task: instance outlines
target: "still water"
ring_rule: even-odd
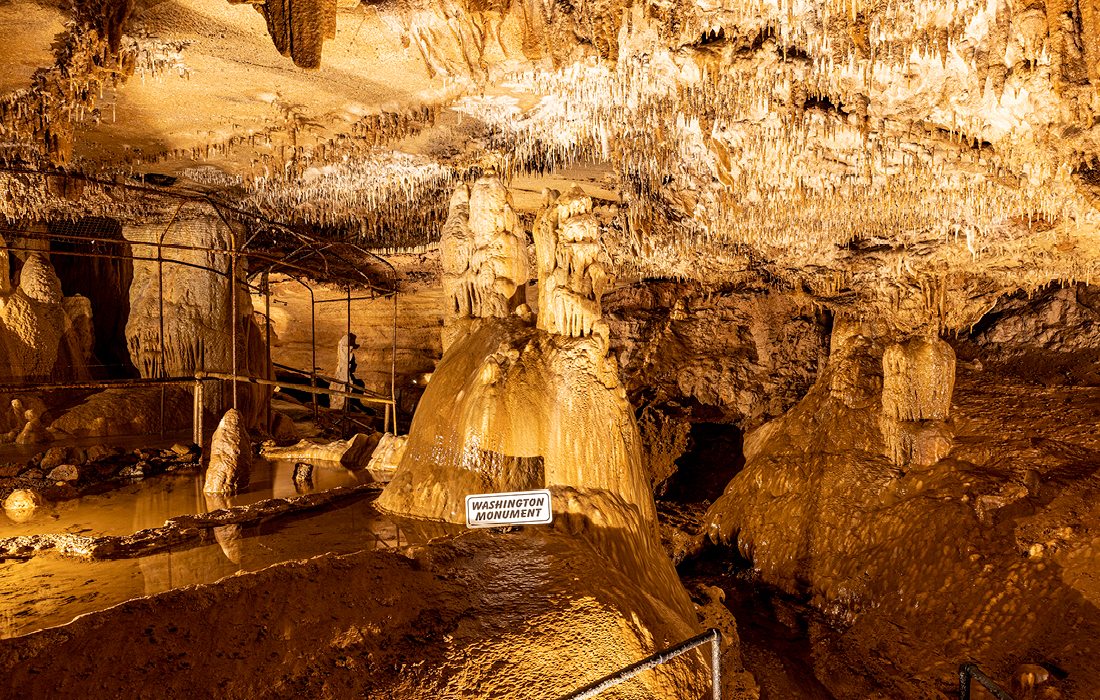
[[[408,544],[407,537],[390,521],[379,514],[372,505],[375,494],[364,494],[318,510],[248,526],[230,525],[214,529],[203,544],[131,559],[88,562],[45,554],[26,560],[0,560],[0,639],[70,622],[75,617],[140,597],[190,585],[212,582],[241,571],[253,571],[276,563],[328,553],[391,548]],[[102,495],[89,496],[44,508],[31,519],[17,524],[0,515],[0,537],[61,532],[89,535],[124,535],[163,524],[169,518],[183,514],[204,513],[225,503],[209,503],[202,491],[202,475],[154,477]],[[250,489],[229,499],[229,505],[245,505],[269,498],[291,497],[299,493],[292,480],[293,461],[255,462]],[[371,481],[367,471],[355,473],[333,464],[324,469],[317,465],[313,474],[313,491]]]

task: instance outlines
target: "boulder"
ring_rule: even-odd
[[[47,479],[51,481],[70,482],[74,482],[79,481],[81,474],[78,466],[71,464],[62,464],[52,469],[47,475]]]
[[[28,489],[16,489],[10,493],[3,503],[3,507],[8,517],[17,522],[22,522],[30,518],[37,509],[45,503],[44,499],[38,492]]]

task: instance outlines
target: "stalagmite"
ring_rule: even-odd
[[[356,362],[352,352],[358,347],[355,334],[344,334],[339,341],[336,352],[336,361],[333,375],[337,382],[332,383],[331,389],[352,392]],[[334,410],[343,410],[347,399],[343,396],[331,395],[329,399],[329,406]]]
[[[210,494],[233,494],[247,487],[250,481],[252,453],[250,440],[241,415],[236,409],[230,409],[223,416],[211,439],[210,456],[205,477],[203,492]]]

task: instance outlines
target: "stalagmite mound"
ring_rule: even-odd
[[[560,485],[613,492],[637,508],[649,522],[656,516],[640,460],[639,439],[630,407],[599,339],[553,337],[515,318],[485,321],[446,352],[423,396],[413,421],[401,466],[378,504],[391,512],[464,523],[464,498],[466,494]]]
[[[548,300],[560,297],[561,302],[548,302],[538,324],[556,331],[533,327],[521,317],[506,315],[522,274],[504,275],[518,270],[515,224],[489,227],[504,244],[483,243],[479,250],[505,250],[507,254],[485,255],[500,264],[487,275],[474,275],[454,284],[444,302],[465,322],[451,328],[452,339],[424,394],[414,419],[400,468],[378,504],[391,512],[462,523],[466,494],[557,486],[613,493],[638,510],[643,522],[653,524],[655,512],[640,455],[639,437],[633,414],[617,375],[617,364],[607,356],[606,324],[599,334],[598,296],[603,287],[590,281],[603,278],[597,267],[592,232],[584,223],[592,202],[578,190],[557,201],[551,194],[539,222],[546,230],[538,238],[540,283]],[[509,221],[507,203],[497,199],[493,207],[485,206]],[[452,221],[459,217],[466,204],[460,195],[452,203]],[[491,180],[474,186],[474,192],[497,192]],[[470,213],[471,226],[477,222],[486,217]],[[578,233],[560,239],[557,230]],[[560,273],[558,285],[549,280]]]
[[[843,652],[868,660],[881,653],[889,660],[890,697],[926,697],[929,687],[951,688],[959,659],[976,659],[1006,683],[1019,662],[1043,658],[1076,676],[1078,697],[1090,697],[1100,690],[1085,669],[1096,645],[1079,646],[1100,631],[1100,612],[1087,597],[1090,587],[1043,557],[1024,555],[1031,543],[1083,517],[1076,510],[1035,498],[1037,471],[1051,474],[1051,489],[1076,493],[1096,490],[1084,453],[1067,444],[1036,449],[1021,462],[1000,437],[973,426],[981,411],[956,416],[954,352],[935,337],[898,338],[872,325],[837,319],[828,364],[807,396],[785,415],[748,434],[744,444],[746,464],[706,514],[711,540],[736,546],[770,585],[808,599],[844,631]],[[1034,600],[1043,600],[1074,617],[1070,627],[1034,608]],[[865,687],[833,687],[839,697],[870,692]],[[1035,512],[1043,524],[1026,525],[1022,516]],[[1088,561],[1087,549],[1074,545],[1075,554]]]
[[[240,412],[235,409],[229,409],[222,418],[211,439],[211,452],[203,489],[207,494],[232,494],[245,487],[249,484],[251,469],[251,443]]]
[[[12,290],[7,270],[9,256],[5,249],[0,256],[0,276],[5,284],[0,284],[0,362],[0,376],[12,380],[55,378],[86,378],[90,346],[94,343],[90,321],[91,310],[85,298],[64,298],[59,278],[45,254],[35,253],[28,255],[19,271],[19,284]],[[0,239],[0,248],[7,245]]]
[[[457,523],[465,522],[464,498],[471,494],[549,487],[554,495],[555,527],[588,542],[662,604],[673,618],[695,627],[691,604],[656,536],[656,513],[633,411],[620,382],[616,362],[608,354],[607,327],[599,316],[599,299],[605,275],[600,266],[590,199],[577,189],[562,196],[548,192],[538,220],[536,241],[541,298],[538,328],[519,315],[506,315],[511,276],[501,292],[500,275],[490,276],[490,284],[461,283],[445,299],[450,311],[461,311],[463,320],[450,328],[452,338],[419,404],[397,472],[376,504],[385,512]],[[481,308],[453,305],[455,300],[498,300]],[[496,226],[497,236],[513,240],[515,228]],[[460,195],[453,203],[452,215],[466,205]]]

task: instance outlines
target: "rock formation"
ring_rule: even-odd
[[[552,190],[544,192],[544,206],[535,221],[534,230],[539,288],[538,297],[538,327],[550,333],[571,337],[582,337],[595,333],[607,340],[608,326],[602,320],[600,299],[610,284],[609,274],[598,236],[598,222],[592,213],[592,200],[576,185],[562,195]]]
[[[0,349],[5,363],[0,375],[14,381],[33,379],[79,379],[87,377],[87,368],[94,339],[90,321],[91,309],[83,297],[63,297],[61,283],[45,254],[33,253],[27,256],[19,272],[19,284],[12,290],[6,271],[0,271],[0,277],[7,281],[7,292],[0,295]],[[6,253],[0,263],[7,265]]]
[[[530,277],[525,233],[520,225],[511,203],[511,196],[495,173],[490,172],[470,187],[460,185],[451,197],[448,216],[441,235],[440,248],[445,309],[444,316],[443,347],[444,351],[466,330],[468,319],[505,318],[525,303],[525,287]]]
[[[879,326],[841,318],[835,324],[828,362],[808,395],[785,415],[747,434],[744,444],[746,463],[705,516],[711,540],[736,546],[766,582],[792,594],[806,596],[844,631],[848,653],[868,655],[884,624],[896,625],[890,664],[902,664],[902,673],[890,672],[893,697],[917,697],[928,684],[951,685],[959,655],[975,655],[1002,670],[1018,663],[1019,639],[1075,665],[1081,660],[1063,650],[1066,626],[1044,623],[1026,600],[1040,590],[1062,601],[1074,600],[1091,588],[1080,579],[1050,572],[1047,564],[1035,558],[1021,560],[1021,551],[1060,527],[1053,523],[1079,520],[1060,506],[1044,509],[1032,495],[1039,492],[1037,470],[1066,479],[1065,497],[1073,501],[1085,486],[1079,460],[1067,443],[1020,438],[1013,418],[987,416],[1007,396],[994,389],[992,403],[966,406],[962,416],[951,397],[956,384],[954,352],[940,339],[923,336],[901,340]],[[1098,622],[1086,613],[1073,622],[1091,630]],[[1010,432],[1002,438],[990,432],[999,421]],[[847,687],[836,692],[860,696],[868,690]],[[1081,554],[1088,545],[1066,543],[1060,545]],[[1013,523],[998,531],[993,522]],[[1001,633],[1015,629],[1011,640]]]
[[[520,316],[507,314],[506,292],[517,288],[510,277],[481,317],[471,318],[446,349],[418,406],[397,472],[376,503],[380,509],[397,514],[460,523],[465,521],[464,498],[470,494],[549,488],[554,495],[555,527],[587,540],[684,620],[693,619],[689,601],[656,537],[656,513],[633,411],[619,380],[617,364],[608,354],[607,336],[597,312],[602,280],[591,245],[595,239],[584,216],[592,203],[579,191],[551,203],[558,211],[539,220],[554,231],[536,238],[536,245],[554,247],[537,251],[548,287],[560,282],[546,298],[559,315],[551,322],[533,328]],[[449,312],[462,307],[453,306],[455,299],[487,299],[487,287],[464,282],[445,297]],[[500,228],[497,235],[516,242],[520,236]]]
[[[168,387],[164,389],[163,405],[161,388],[124,389],[114,388],[95,393],[53,420],[48,428],[56,434],[78,437],[128,436],[157,434],[174,426],[187,426],[191,418],[193,402],[191,394],[182,387]]]
[[[235,409],[230,409],[223,416],[211,440],[210,454],[203,491],[209,494],[233,494],[248,486],[250,480],[252,455],[251,444],[241,413]]]
[[[132,360],[142,377],[193,377],[197,371],[232,373],[234,325],[237,345],[237,370],[240,375],[268,376],[263,336],[254,319],[251,302],[243,283],[244,269],[237,265],[238,280],[230,283],[231,257],[234,237],[227,224],[212,211],[197,204],[184,207],[170,224],[127,225],[122,229],[135,254],[134,278],[130,288],[130,316],[125,330]],[[248,428],[263,428],[264,405],[270,396],[269,388],[241,382],[236,388],[239,405]],[[209,382],[204,393],[205,406],[212,412],[233,405],[231,382],[223,382],[220,388]],[[168,246],[159,251],[164,262],[158,262],[158,242]],[[237,294],[235,319],[232,295]]]
[[[462,522],[465,494],[559,485],[615,493],[638,510],[644,521],[652,523],[655,515],[640,457],[638,434],[632,411],[617,377],[617,364],[607,356],[607,334],[591,333],[598,325],[598,278],[592,234],[584,217],[592,203],[578,191],[552,203],[553,211],[540,218],[545,227],[566,227],[575,237],[558,243],[559,233],[540,234],[538,255],[553,293],[546,294],[564,315],[539,325],[563,330],[559,333],[532,328],[509,312],[527,268],[518,257],[523,230],[498,224],[513,216],[497,179],[482,179],[472,190],[468,228],[455,224],[466,219],[463,187],[458,188],[445,234],[444,261],[462,250],[465,232],[496,230],[497,243],[482,238],[468,259],[487,261],[486,273],[444,266],[445,280],[449,279],[448,310],[473,321],[446,349],[414,417],[401,469],[378,503],[386,509],[430,518]],[[550,278],[561,279],[563,286],[554,288]],[[493,229],[483,222],[499,222]]]
[[[367,468],[376,480],[390,482],[393,476],[403,458],[407,442],[408,435],[399,436],[391,433],[386,433],[381,437],[370,458]]]
[[[304,439],[293,445],[284,447],[266,446],[261,451],[266,458],[309,462],[316,461],[339,463],[349,468],[356,469],[365,465],[373,451],[379,443],[380,434],[369,435],[358,433],[348,439],[326,442],[319,439]]]
[[[291,57],[296,66],[314,70],[320,66],[322,49],[325,39],[335,38],[337,0],[300,0],[293,2],[286,0],[271,0],[255,6],[264,17],[268,31],[276,48],[281,54]]]

